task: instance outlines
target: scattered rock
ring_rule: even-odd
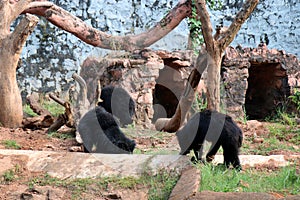
[[[264,142],[264,138],[254,138],[253,141],[253,143],[263,143]]]
[[[200,183],[200,171],[196,168],[192,166],[191,166],[186,169],[182,171],[181,176],[176,185],[173,189],[169,198],[169,200],[181,200],[188,199],[196,194],[198,190]]]

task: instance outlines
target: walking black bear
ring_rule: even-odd
[[[132,123],[133,121],[133,117],[135,113],[135,104],[133,99],[132,98],[125,89],[118,87],[111,86],[107,86],[103,88],[102,88],[100,97],[103,101],[104,102],[99,102],[98,105],[103,107],[106,111],[112,114],[119,119],[121,125],[127,125]]]
[[[205,160],[209,162],[213,160],[215,155],[220,147],[221,145],[223,149],[224,162],[225,166],[229,167],[231,163],[235,169],[241,170],[241,166],[240,161],[238,156],[240,148],[242,144],[243,136],[241,129],[237,125],[230,116],[214,111],[207,110],[195,114],[187,123],[183,128],[179,130],[176,134],[181,150],[180,154],[185,155],[191,151],[189,150],[193,150],[196,158],[196,160]],[[205,143],[211,143],[208,150],[206,155],[202,155],[205,153]]]
[[[119,127],[112,114],[107,112],[104,108],[100,106],[96,106],[95,108],[87,112],[79,121],[78,130],[83,141],[84,146],[86,151],[93,153],[109,153],[113,154],[132,153],[136,145],[135,141],[130,139],[126,137]]]

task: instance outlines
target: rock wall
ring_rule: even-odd
[[[17,74],[20,87],[24,96],[32,91],[43,92],[55,91],[59,92],[66,91],[72,82],[71,76],[73,72],[79,72],[80,66],[87,56],[91,56],[100,57],[106,55],[108,51],[100,49],[94,48],[82,42],[72,35],[57,28],[41,18],[38,26],[29,38],[23,51],[19,69]],[[114,35],[123,35],[139,33],[151,27],[163,17],[167,11],[176,5],[178,1],[168,0],[102,0],[100,4],[98,0],[81,1],[77,0],[73,1],[68,0],[64,1],[50,0],[62,7],[98,29]],[[299,57],[300,53],[299,48],[300,34],[300,4],[299,0],[284,0],[280,1],[268,0],[261,0],[255,11],[247,22],[242,27],[236,38],[231,45],[235,46],[239,44],[248,47],[257,47],[261,40],[267,43],[270,48],[284,49],[289,53],[293,53]],[[153,49],[162,49],[170,51],[178,49],[185,50],[187,45],[188,29],[187,22],[185,19],[178,27],[164,38],[150,47]],[[243,0],[224,0],[223,10],[211,12],[211,17],[213,26],[220,24],[227,26],[231,21],[235,14],[240,8],[242,4]]]
[[[300,84],[300,75],[299,71],[300,67],[300,63],[295,55],[288,54],[284,51],[280,51],[275,49],[270,49],[265,45],[261,45],[257,48],[244,48],[240,47],[234,48],[227,48],[225,56],[222,65],[222,77],[225,90],[224,96],[226,109],[234,118],[241,118],[246,114],[251,119],[265,119],[265,117],[272,115],[277,110],[275,109],[286,105],[288,98],[292,93],[294,88],[299,88]]]
[[[159,118],[172,117],[175,112],[180,96],[185,87],[185,83],[194,65],[195,55],[192,51],[178,51],[174,52],[145,50],[139,54],[117,53],[110,54],[101,59],[90,57],[83,62],[81,75],[86,81],[88,85],[88,97],[91,104],[95,101],[96,87],[99,79],[102,86],[111,85],[119,86],[125,88],[131,95],[136,102],[136,108],[137,110],[135,122],[138,124],[149,125],[154,122]],[[273,114],[276,110],[282,106],[286,106],[287,99],[292,93],[294,88],[300,88],[300,63],[296,56],[274,49],[270,49],[265,45],[261,45],[256,48],[243,48],[239,46],[236,48],[231,47],[227,48],[222,63],[221,74],[222,102],[221,109],[237,120],[242,120],[247,115],[249,119],[263,119]],[[205,97],[205,85],[207,81],[206,71],[202,77],[198,90],[202,97]]]
[[[193,65],[194,55],[192,51],[182,52],[151,51],[145,50],[138,54],[130,55],[126,53],[116,53],[110,54],[101,59],[97,58],[88,58],[83,63],[80,75],[84,78],[87,83],[88,95],[88,99],[92,105],[95,101],[95,97],[98,80],[101,82],[101,86],[112,85],[124,88],[128,91],[136,103],[136,110],[135,123],[147,126],[154,120],[161,117],[169,117],[173,115],[177,106],[179,98],[184,87],[184,82],[187,78],[190,71]]]

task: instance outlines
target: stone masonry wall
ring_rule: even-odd
[[[293,88],[300,88],[300,63],[295,55],[288,54],[284,51],[274,49],[270,49],[265,45],[261,45],[257,48],[244,48],[240,47],[234,48],[227,48],[225,56],[222,65],[222,77],[225,90],[224,96],[228,113],[235,118],[239,118],[244,117],[246,109],[246,114],[250,114],[254,117],[262,118],[271,114],[278,106],[282,106],[287,100],[288,96],[293,93]]]
[[[155,109],[153,104],[155,100],[153,100],[156,87],[154,87],[158,84],[164,85],[177,95],[175,97],[179,98],[184,86],[184,80],[187,78],[192,65],[193,52],[182,52],[150,51],[146,50],[138,54],[130,55],[126,53],[116,53],[110,54],[101,59],[93,58],[89,58],[84,61],[82,67],[80,74],[85,80],[87,82],[88,94],[88,98],[91,104],[94,103],[97,84],[99,79],[101,83],[101,86],[112,85],[121,87],[127,90],[136,103],[136,111],[135,122],[146,126],[151,124],[155,112],[161,113],[156,109],[164,109],[160,108]],[[166,80],[170,84],[165,84],[164,80]],[[176,108],[177,104],[172,106]]]
[[[41,18],[37,27],[27,41],[26,45],[23,50],[20,65],[18,69],[17,77],[23,96],[33,91],[44,93],[51,91],[62,92],[67,90],[73,82],[71,77],[72,73],[80,71],[80,67],[82,63],[88,56],[101,57],[105,56],[109,51],[89,46],[70,34],[57,28],[42,18]],[[81,1],[77,0],[73,1],[69,0],[62,1],[54,0],[50,0],[83,20],[87,23],[98,29],[114,35],[120,35],[137,34],[150,28],[162,18],[170,9],[176,5],[178,1],[170,0],[102,0],[101,2],[97,0]],[[300,26],[300,4],[299,0],[261,0],[254,12],[242,27],[237,36],[231,45],[234,46],[241,45],[245,47],[256,47],[262,41],[268,43],[269,48],[283,49],[287,52],[299,56]],[[161,40],[149,47],[156,50],[161,49],[170,51],[177,50],[185,50],[187,45],[189,29],[185,19],[178,27]],[[228,25],[241,7],[243,0],[223,0],[223,8],[219,11],[211,11],[211,20],[214,27],[219,24]]]

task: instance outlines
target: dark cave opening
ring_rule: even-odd
[[[283,105],[286,99],[290,94],[290,88],[288,84],[288,77],[286,71],[282,67],[280,63],[251,63],[249,70],[248,84],[248,88],[246,93],[245,108],[246,114],[248,117],[248,119],[252,119],[263,120],[267,117],[271,116],[276,113],[276,109]]]
[[[165,67],[159,71],[159,75],[157,79],[156,80],[156,84],[153,93],[153,109],[154,113],[153,114],[152,122],[154,122],[159,118],[171,118],[174,114],[176,110],[177,106],[179,102],[179,99],[184,87],[184,81],[182,77],[181,73],[178,68],[173,66],[168,63],[171,66],[169,66],[165,64]]]

